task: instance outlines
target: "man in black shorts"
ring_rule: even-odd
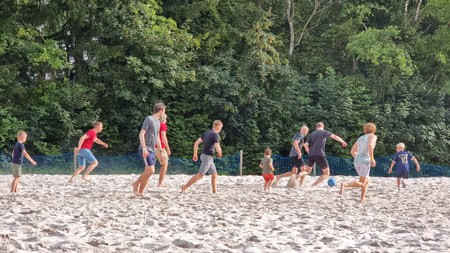
[[[306,168],[305,163],[302,156],[302,150],[301,152],[302,147],[304,144],[304,139],[307,134],[308,134],[309,130],[307,126],[303,125],[298,133],[295,134],[292,141],[292,145],[291,150],[289,155],[292,166],[292,171],[289,171],[280,175],[277,175],[275,180],[274,185],[277,185],[280,179],[284,177],[289,177],[292,175],[297,175],[297,174],[300,168],[302,171],[306,171]]]
[[[342,147],[345,148],[348,144],[340,138],[340,137],[325,130],[324,129],[324,125],[321,121],[316,124],[316,129],[308,138],[305,144],[305,148],[309,155],[308,164],[306,167],[306,171],[303,171],[299,174],[301,178],[300,181],[300,185],[302,186],[304,182],[306,175],[310,173],[315,163],[322,169],[322,174],[316,181],[312,186],[314,187],[318,185],[329,177],[330,173],[328,162],[325,155],[325,149],[326,139],[330,137],[335,140],[341,143]]]

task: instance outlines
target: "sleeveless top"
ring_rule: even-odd
[[[354,161],[355,164],[370,164],[369,145],[369,138],[371,134],[366,134],[360,137],[359,137],[356,144],[357,144],[357,154]]]

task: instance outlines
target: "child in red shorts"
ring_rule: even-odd
[[[273,172],[274,172],[273,161],[271,157],[272,152],[270,148],[266,148],[264,152],[264,157],[261,161],[259,166],[262,170],[262,175],[265,181],[264,186],[264,191],[270,189],[273,183],[275,178]]]

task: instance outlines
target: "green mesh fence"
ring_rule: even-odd
[[[410,166],[410,177],[450,177],[450,167],[445,166],[441,166],[423,163],[420,163],[421,171],[416,173],[416,167],[414,163]],[[354,168],[353,163],[353,159],[327,156],[327,158],[330,168],[331,175],[357,176],[356,170]],[[395,177],[395,170],[396,166],[394,166],[393,171],[390,175],[387,172],[392,161],[393,160],[389,157],[375,159],[378,166],[371,168],[370,176],[379,177]],[[289,157],[285,157],[277,155],[273,155],[275,174],[280,174],[291,170],[292,166]],[[321,175],[322,171],[319,167],[316,170],[316,175]],[[306,164],[309,157],[306,154],[304,157]]]
[[[131,154],[119,156],[96,156],[99,164],[91,174],[140,174],[143,170],[144,166],[143,161],[138,153],[131,153]],[[74,170],[74,153],[67,153],[60,155],[38,156],[31,156],[39,165],[33,166],[24,159],[23,170],[24,174],[72,174]],[[194,162],[190,159],[172,157],[172,155],[169,160],[169,165],[167,174],[196,174],[200,165],[200,161]],[[239,162],[240,160],[239,153],[235,153],[219,158],[215,158],[214,161],[219,175],[239,175]],[[0,153],[0,174],[12,174],[11,169],[11,154]],[[160,166],[157,161],[156,168],[158,172]]]

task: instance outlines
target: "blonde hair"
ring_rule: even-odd
[[[94,123],[93,126],[94,128],[100,125],[104,125],[100,122],[98,121]]]
[[[363,128],[364,129],[364,133],[366,134],[375,133],[377,129],[375,124],[373,123],[366,123]]]
[[[323,128],[324,127],[324,123],[323,122],[319,122],[317,123],[316,124],[316,128]]]
[[[18,132],[16,136],[18,138],[21,136],[27,135],[27,133],[26,132],[21,130],[21,131]]]
[[[403,143],[398,143],[396,146],[397,149],[404,150],[405,148],[405,144]]]
[[[215,120],[213,123],[213,128],[216,128],[224,125],[223,124],[220,120]]]
[[[271,155],[271,151],[272,152],[270,148],[266,148],[264,151],[264,155],[268,156]]]

